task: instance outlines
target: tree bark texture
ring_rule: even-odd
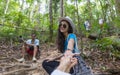
[[[63,5],[63,0],[60,0],[60,16],[63,17],[63,10],[64,12]]]
[[[52,6],[52,0],[50,0],[49,7],[49,16],[50,22],[49,29],[50,33],[49,40],[52,40],[53,32],[53,19]]]

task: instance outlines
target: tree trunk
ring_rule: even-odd
[[[8,0],[6,0],[6,7],[4,13],[5,15],[7,13],[8,7],[10,1]]]
[[[120,18],[120,0],[115,0],[116,6],[117,16],[119,16]]]
[[[25,0],[19,0],[19,2],[22,1],[22,3],[19,8],[20,8],[20,10],[18,16],[19,17],[16,22],[17,26],[16,24],[17,27],[15,28],[16,34],[19,34],[19,28],[22,22],[21,12],[23,11],[24,1]]]
[[[37,6],[33,3],[31,12],[30,13],[30,19],[33,23],[34,21],[34,16],[35,12],[34,14],[35,6]],[[32,1],[35,2],[37,0]]]
[[[36,1],[39,3],[37,7],[39,7],[37,11],[39,13],[41,13],[39,11],[41,10],[40,5],[41,7],[41,2],[39,2],[39,0]],[[39,18],[37,20],[38,25],[42,25],[41,24],[40,16],[41,18],[40,14],[39,14]]]
[[[63,17],[63,0],[60,0],[60,16]]]
[[[76,26],[80,26],[75,28],[79,28],[80,33],[81,37],[80,35],[81,45],[81,52],[84,52],[82,51],[83,49],[83,45],[82,36],[82,32],[80,24],[80,19],[79,14],[78,10],[79,12],[78,7],[78,0],[75,0],[76,7],[77,9],[77,13],[76,11],[77,15],[78,25]]]
[[[49,29],[50,35],[49,33],[50,37],[49,35],[49,40],[52,41],[53,31],[52,27],[53,29],[53,22],[52,9],[52,0],[50,0],[49,5],[49,16],[50,22]]]
[[[17,23],[18,28],[22,22],[21,15],[22,10],[23,11],[24,0],[22,0],[22,5],[20,7],[19,17]],[[16,32],[18,30],[16,27]]]
[[[6,0],[6,5],[4,10],[4,14],[2,22],[2,25],[4,25],[5,19],[5,15],[7,12],[10,1],[11,0]]]
[[[58,15],[56,14],[58,10],[58,2],[59,4],[60,0],[53,0],[54,6],[53,5],[54,10],[53,8],[54,12],[54,16]]]
[[[90,6],[91,6],[91,4],[90,0],[87,0],[87,5],[89,13],[88,11],[89,17],[89,19],[88,17],[90,25],[92,25],[91,20],[92,22],[92,10]]]

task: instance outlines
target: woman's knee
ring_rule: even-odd
[[[47,65],[48,61],[47,63],[47,60],[44,60],[42,63],[42,65],[43,67]]]

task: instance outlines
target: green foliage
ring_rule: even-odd
[[[26,2],[31,3],[35,2],[33,1],[35,0],[26,0]]]
[[[120,51],[116,50],[113,50],[112,53],[113,56],[117,58],[120,58]]]
[[[111,47],[112,45],[112,40],[107,37],[100,40],[98,40],[97,39],[96,44],[99,48],[101,50],[106,50],[108,48],[106,47]]]
[[[36,31],[38,35],[42,33],[42,31],[45,33],[38,37],[39,38],[43,40],[44,40],[45,37],[45,40],[48,39],[49,31],[49,25],[50,25],[48,9],[49,6],[47,5],[49,1],[35,0],[25,0],[27,1],[23,5],[19,2],[22,2],[22,0],[8,0],[10,1],[8,5],[8,9],[6,14],[4,14],[5,9],[7,4],[7,0],[0,0],[0,25],[3,25],[0,27],[0,31],[3,33],[0,33],[0,36],[6,36],[6,37],[11,33],[15,34],[15,36],[22,35],[24,35],[26,38],[32,31]],[[115,13],[113,16],[112,12],[113,12],[117,9],[114,9],[115,4],[114,0],[109,0],[105,1],[105,0],[100,1],[98,0],[94,0],[89,2],[84,0],[64,0],[64,12],[65,16],[67,16],[71,17],[75,24],[78,31],[81,32],[80,30],[82,30],[82,33],[87,36],[90,34],[94,33],[96,34],[100,34],[100,27],[98,23],[98,19],[102,17],[103,18],[110,21],[111,27],[116,27],[112,29],[110,31],[114,30],[113,31],[113,33],[119,34],[120,32],[120,21],[119,17],[117,17]],[[53,21],[53,28],[52,28],[54,33],[54,37],[52,38],[55,38],[55,36],[57,33],[58,23],[58,19],[60,15],[60,0],[53,0]],[[87,32],[84,27],[84,21],[87,19],[89,19],[91,23],[91,28],[90,32]],[[105,33],[102,35],[108,35],[107,29],[109,28],[107,25],[107,23],[104,23],[104,27],[105,26],[102,32]],[[44,10],[42,9],[44,6],[44,5],[41,4],[44,2],[46,2],[45,5],[46,6],[48,6],[44,9],[46,9],[46,13],[41,14],[40,12],[39,14],[39,10]],[[106,42],[102,45],[106,46],[110,44],[109,40],[102,39],[100,43],[99,41],[98,44],[103,43],[101,42],[107,41],[107,44]],[[78,16],[79,16],[80,21],[80,25],[78,25]],[[78,3],[78,15],[77,14],[77,10],[76,3]],[[34,3],[34,2],[38,2],[37,3],[35,6]],[[26,5],[30,5],[29,7],[25,7]],[[43,7],[41,8],[39,8],[39,6],[43,6]],[[32,13],[32,17],[30,17],[31,15]],[[34,5],[35,7],[33,10]],[[70,2],[70,3],[67,2],[71,1]],[[38,26],[37,27],[37,28],[34,27]]]
[[[102,39],[98,39],[95,43],[98,48],[99,49],[103,51],[107,51],[105,50],[109,51],[107,50],[111,51],[111,54],[116,57],[120,57],[120,50],[119,52],[120,44],[120,39],[116,36],[112,36],[110,37],[106,37]]]
[[[113,20],[115,28],[114,32],[117,34],[120,34],[120,18],[118,16],[115,20],[114,18],[114,22]]]

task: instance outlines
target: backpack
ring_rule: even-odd
[[[93,74],[90,68],[88,67],[87,66],[85,62],[82,58],[81,56],[75,56],[78,60],[78,64],[73,67],[73,71],[75,71],[70,75],[93,75]]]

